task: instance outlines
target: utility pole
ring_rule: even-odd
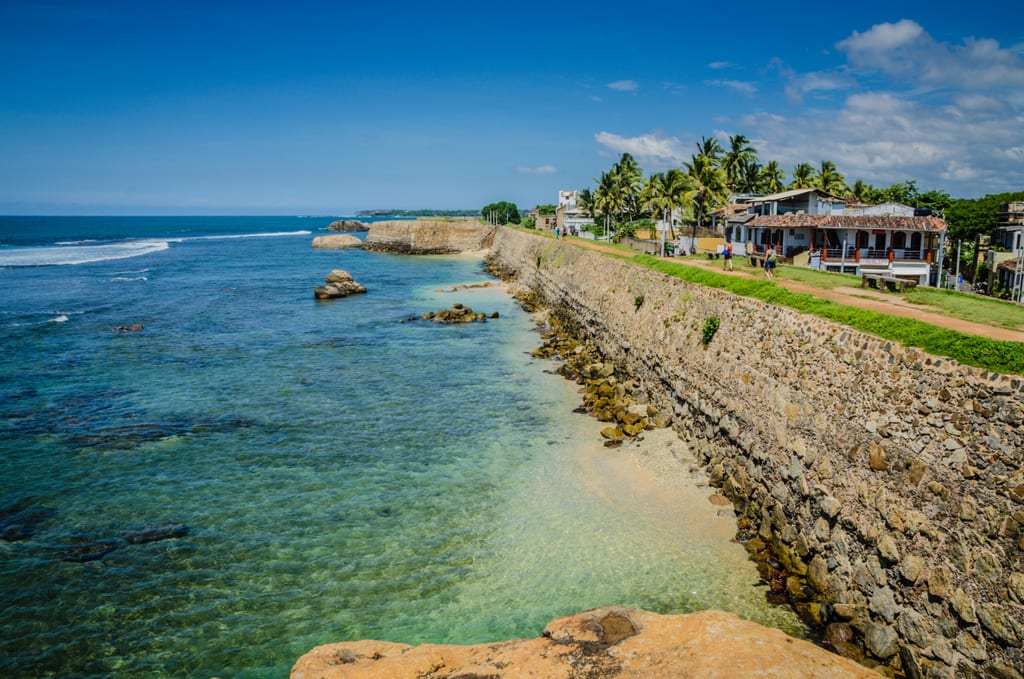
[[[1013,284],[1011,295],[1011,300],[1019,304],[1024,300],[1024,290],[1021,289],[1024,287],[1024,248],[1021,247],[1020,236],[1017,236],[1018,246],[1015,252],[1015,264]]]
[[[959,273],[961,257],[961,248],[962,240],[958,239],[957,242],[957,249],[954,280],[955,289],[959,292],[959,279],[960,275]]]

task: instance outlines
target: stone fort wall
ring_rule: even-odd
[[[888,673],[914,677],[1021,677],[1024,672],[1024,377],[991,374],[788,309],[680,281],[605,255],[508,229],[497,231],[490,262],[520,289],[535,297],[575,333],[596,343],[607,359],[637,380],[645,396],[674,412],[674,426],[786,572],[791,593],[807,599],[802,611],[822,624],[837,647],[853,644]],[[707,320],[718,319],[718,327],[707,346],[702,341]]]

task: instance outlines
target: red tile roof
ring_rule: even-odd
[[[870,230],[880,229],[891,230],[933,232],[938,233],[945,232],[947,228],[945,221],[938,217],[905,217],[889,215],[858,215],[854,216],[838,215],[813,215],[792,213],[781,215],[759,215],[745,225],[749,227],[791,228],[855,229]]]

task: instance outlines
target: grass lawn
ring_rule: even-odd
[[[893,316],[869,310],[842,305],[807,294],[789,291],[762,278],[751,279],[725,275],[686,263],[685,258],[671,261],[663,260],[642,254],[631,261],[638,265],[694,283],[727,290],[739,295],[763,300],[769,303],[788,307],[846,325],[876,336],[919,348],[934,355],[950,357],[964,364],[980,367],[999,373],[1024,374],[1024,343],[1002,341],[968,335],[915,320]],[[849,285],[848,280],[854,280],[859,286],[859,278],[846,276],[836,278],[844,278],[843,284]],[[968,303],[977,301],[974,297],[960,294]],[[785,267],[787,275],[799,271]],[[828,276],[820,272],[805,272]]]
[[[1024,306],[985,296],[948,290],[918,287],[904,292],[902,296],[909,302],[933,307],[939,312],[955,318],[1016,330],[1024,328]]]

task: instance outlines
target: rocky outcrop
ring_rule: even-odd
[[[625,607],[605,607],[550,622],[540,638],[472,646],[409,645],[372,641],[331,644],[315,648],[297,661],[291,672],[291,679],[396,679],[420,677],[443,679],[542,677],[546,679],[642,677],[652,679],[761,677],[767,679],[877,679],[877,674],[811,644],[719,611],[708,611],[687,615],[661,615]]]
[[[357,220],[336,220],[327,226],[325,230],[330,231],[364,232],[369,230],[369,226],[362,222]]]
[[[361,248],[363,245],[363,241],[357,237],[346,234],[340,234],[338,235],[316,236],[312,242],[312,247],[319,249],[342,249]]]
[[[428,312],[418,317],[412,317],[408,320],[428,320],[442,324],[470,323],[475,322],[485,322],[489,318],[499,318],[498,312],[494,312],[489,315],[481,312],[476,312],[471,308],[460,303],[456,303],[451,308],[440,310],[436,312]]]
[[[500,229],[489,260],[531,304],[546,305],[576,337],[593,342],[605,359],[635,383],[639,398],[673,411],[673,424],[723,493],[737,506],[745,538],[756,537],[767,551],[790,600],[806,619],[818,625],[834,648],[899,677],[1022,677],[1024,668],[1024,379],[969,367],[792,310],[665,276],[630,263],[513,230]],[[704,341],[712,319],[717,331]]]
[[[337,269],[331,271],[326,278],[325,285],[317,287],[314,292],[316,299],[333,299],[366,292],[366,288],[354,280],[350,274],[343,270]]]
[[[437,220],[423,219],[421,220],[403,220],[378,222],[371,225],[364,246],[368,250],[405,254],[453,254],[484,250],[490,247],[493,241],[496,228],[475,220],[465,219]]]

